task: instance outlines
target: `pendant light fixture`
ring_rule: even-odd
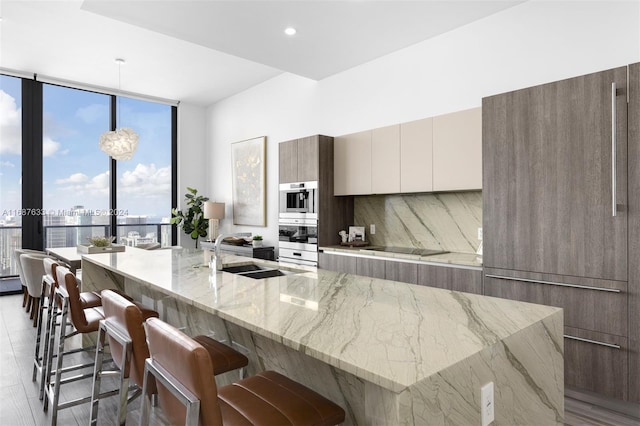
[[[137,147],[139,136],[132,128],[122,128],[118,129],[116,125],[116,130],[112,131],[108,131],[102,134],[99,141],[99,146],[101,150],[116,160],[127,160],[131,159]],[[119,96],[121,91],[121,66],[125,63],[124,59],[119,58],[114,61],[118,64],[118,94]],[[118,122],[120,122],[119,118],[120,114],[120,108],[118,108]],[[118,102],[120,97],[118,96]]]

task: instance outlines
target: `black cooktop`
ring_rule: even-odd
[[[423,256],[427,256],[439,254],[443,254],[448,253],[448,251],[437,249],[414,248],[408,247],[381,246],[380,246],[376,247],[368,248],[367,250],[381,251],[393,253],[409,254]]]

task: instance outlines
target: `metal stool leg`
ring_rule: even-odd
[[[98,341],[96,349],[96,357],[94,369],[91,403],[91,425],[97,425],[97,420],[99,403],[99,399],[105,395],[100,395],[100,385],[102,376],[103,377],[119,374],[119,394],[118,423],[123,426],[126,422],[127,408],[129,400],[136,398],[140,394],[140,389],[136,387],[129,388],[129,382],[130,364],[132,356],[132,343],[130,339],[124,336],[106,320],[101,320],[98,332]],[[121,356],[123,368],[118,370],[103,370],[103,360],[106,335],[109,335],[121,344],[122,348],[122,354]],[[130,397],[129,390],[133,390]]]

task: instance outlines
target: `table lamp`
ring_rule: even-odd
[[[204,204],[204,210],[203,214],[204,218],[209,220],[209,240],[213,242],[218,235],[218,228],[219,220],[225,218],[225,204],[216,202],[206,201]]]

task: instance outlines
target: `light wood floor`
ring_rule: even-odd
[[[32,372],[35,331],[27,315],[21,306],[22,296],[18,295],[0,296],[0,426],[35,425],[48,425],[51,421],[50,410],[46,414],[42,409],[42,403],[38,398],[38,385],[31,380]],[[636,419],[569,398],[565,398],[565,424],[570,426],[587,425],[599,425],[640,426],[640,419]],[[58,425],[89,425],[90,410],[89,403],[59,411]],[[117,395],[100,401],[99,425],[115,425],[117,406]],[[91,389],[91,379],[63,386],[62,398],[67,399],[75,398],[89,394]],[[140,398],[129,404],[127,424],[137,425],[139,416]],[[103,380],[102,390],[114,389],[113,381]],[[85,360],[90,359],[89,355],[85,355]]]

